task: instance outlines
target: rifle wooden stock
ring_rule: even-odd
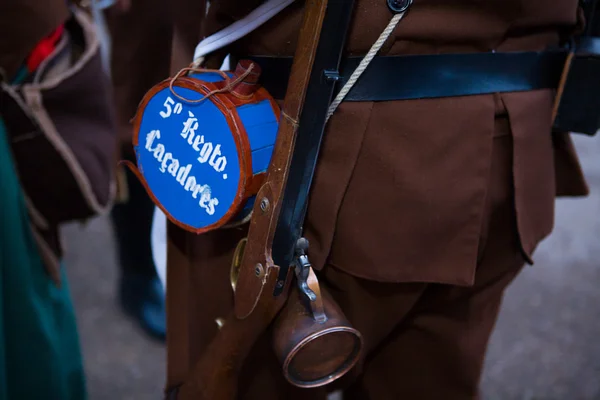
[[[297,289],[290,284],[294,275],[290,272],[284,293],[274,299],[268,291],[274,289],[278,278],[278,270],[273,268],[266,278],[266,286],[254,312],[247,319],[238,319],[232,311],[224,321],[220,330],[190,374],[186,383],[178,388],[176,396],[177,400],[228,400],[235,399],[237,391],[237,380],[245,360],[255,343],[266,328],[275,319],[273,329],[274,349],[283,366],[283,373],[287,380],[300,387],[308,388],[321,386],[331,382],[342,376],[354,366],[362,348],[362,338],[359,332],[351,327],[339,307],[325,290],[321,290],[325,309],[328,319],[322,323],[316,323],[304,299]]]
[[[265,290],[260,298],[255,311],[247,318],[242,320],[236,317],[233,310],[225,320],[222,327],[190,374],[185,384],[178,388],[176,398],[180,400],[230,400],[235,398],[237,391],[237,381],[239,373],[248,354],[257,340],[278,313],[286,301],[287,294],[274,299],[269,290]],[[277,281],[278,269],[274,268],[266,276],[265,289],[274,289]],[[293,274],[289,274],[290,280]],[[287,288],[290,286],[288,281]]]

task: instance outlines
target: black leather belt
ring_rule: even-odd
[[[433,98],[508,92],[528,91],[540,89],[557,88],[563,71],[567,56],[567,51],[544,51],[542,52],[521,52],[423,55],[391,56],[375,57],[367,69],[346,97],[344,101],[382,101]],[[273,57],[251,56],[246,58],[256,61],[262,69],[261,84],[277,99],[284,98],[292,62],[292,57]],[[339,75],[329,72],[324,74],[323,79],[339,79],[336,94],[344,84],[361,61],[362,57],[351,57],[343,60]]]

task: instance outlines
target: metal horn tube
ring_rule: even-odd
[[[317,296],[321,297],[325,319],[316,320],[311,309],[308,299],[294,286],[287,302],[274,324],[273,334],[274,350],[282,365],[285,378],[293,385],[304,388],[312,388],[326,385],[342,377],[354,367],[358,361],[363,348],[363,340],[361,334],[351,326],[339,307],[327,292],[321,288]]]

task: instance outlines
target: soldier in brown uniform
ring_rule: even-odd
[[[311,194],[304,233],[311,243],[310,257],[322,283],[326,285],[355,328],[363,334],[366,348],[360,365],[343,381],[344,399],[476,399],[486,347],[500,308],[504,290],[531,259],[537,244],[552,231],[555,196],[584,196],[588,191],[568,134],[551,131],[554,89],[522,92],[401,101],[343,103],[328,123]],[[417,0],[382,48],[380,55],[539,51],[565,42],[582,24],[577,0],[544,1],[540,0]],[[196,237],[169,224],[168,301],[168,388],[180,384],[218,330],[215,320],[227,314],[233,300],[228,277],[233,248],[245,234],[244,229],[218,231]],[[325,398],[325,390],[299,390],[286,383],[265,334],[240,377],[240,399]],[[182,32],[179,15],[186,5],[174,5],[175,52],[185,57],[174,60],[173,71],[190,63],[199,30],[190,31],[190,14],[195,17],[205,37],[242,17],[261,2],[213,1],[205,19],[198,1],[192,2],[196,10],[186,14],[186,27]],[[231,54],[293,56],[302,14],[302,2],[298,2],[230,48]],[[358,0],[347,48],[349,55],[364,55],[393,16],[385,0]],[[157,80],[167,77],[166,67],[159,74],[141,55],[135,62],[114,59],[119,82],[134,86],[137,75],[149,70]],[[138,98],[129,98],[124,119],[132,117]],[[135,21],[133,14],[115,18],[113,27]],[[116,52],[128,52],[124,38],[115,36]],[[152,57],[161,54],[165,62],[170,45],[159,51],[155,46]],[[139,26],[140,36],[153,27]],[[125,41],[143,40],[131,36]]]

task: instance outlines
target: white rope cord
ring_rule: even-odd
[[[405,12],[395,14],[385,29],[356,69],[333,101],[328,110],[326,121],[328,121],[335,111],[366,69],[385,42],[392,33],[405,14]]]

